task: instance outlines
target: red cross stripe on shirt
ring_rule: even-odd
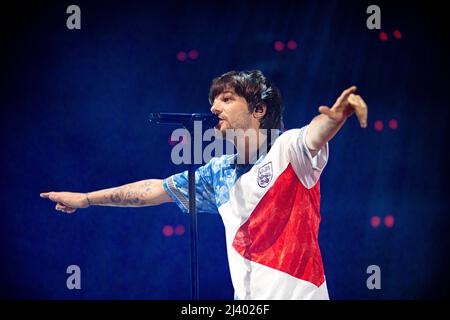
[[[301,184],[290,163],[260,201],[247,220],[238,230],[233,242],[233,246],[241,256],[247,259],[286,273],[297,278],[311,283],[318,287],[324,282],[324,271],[318,241],[318,233],[320,221],[320,188],[319,181],[309,190]]]

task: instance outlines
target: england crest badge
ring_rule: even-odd
[[[258,185],[263,188],[267,187],[271,181],[273,173],[272,172],[272,163],[270,162],[266,164],[259,168],[258,173]]]

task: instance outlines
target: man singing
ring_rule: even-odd
[[[351,115],[356,114],[362,128],[367,126],[367,106],[361,97],[355,94],[356,87],[352,86],[342,93],[331,108],[324,106],[319,107],[320,114],[304,127],[285,131],[272,142],[266,133],[272,129],[283,130],[282,115],[283,109],[280,92],[261,72],[257,71],[231,71],[213,80],[209,92],[211,111],[219,117],[220,121],[216,128],[226,140],[229,133],[238,130],[245,133],[256,132],[247,136],[245,143],[236,143],[236,134],[232,140],[238,153],[213,158],[206,164],[196,170],[196,203],[198,212],[217,213],[221,215],[225,228],[228,259],[236,299],[329,299],[318,240],[320,218],[320,190],[319,179],[328,159],[328,143]],[[157,205],[175,201],[182,211],[188,212],[188,176],[186,171],[161,180],[153,179],[140,181],[113,188],[86,193],[52,192],[42,193],[41,197],[48,198],[57,203],[55,209],[72,214],[77,209],[95,205],[136,207]]]

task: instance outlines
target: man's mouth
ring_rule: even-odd
[[[222,125],[224,121],[224,119],[220,118],[219,117],[219,121],[218,124],[214,127],[217,129],[219,129]]]

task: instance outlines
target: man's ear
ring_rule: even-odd
[[[267,106],[263,103],[256,106],[253,112],[253,116],[257,119],[259,120],[263,118],[265,115],[267,110]]]

